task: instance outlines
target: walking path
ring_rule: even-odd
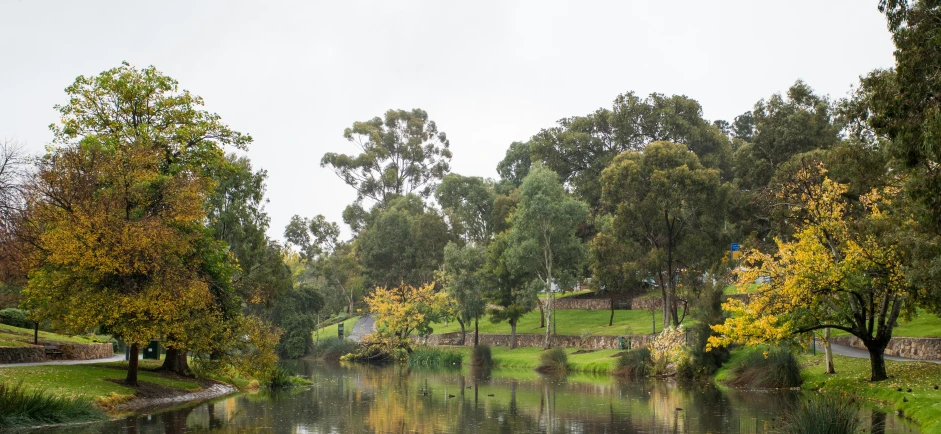
[[[868,351],[848,346],[835,344],[831,344],[831,348],[834,354],[856,358],[863,358],[868,359],[869,355]],[[884,359],[894,361],[917,362],[924,362],[941,364],[941,360],[929,360],[913,359],[888,355],[886,354]],[[819,347],[817,352],[822,352],[823,348]]]
[[[124,361],[124,354],[119,354],[108,358],[93,359],[85,360],[56,360],[41,362],[20,363],[4,364],[0,364],[0,368],[19,367],[39,366],[50,365],[73,365],[111,362]]]
[[[375,331],[375,318],[369,315],[367,315],[362,317],[355,323],[349,336],[349,338],[355,342],[360,342],[364,336],[370,334]]]

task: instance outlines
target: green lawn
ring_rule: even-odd
[[[34,333],[33,329],[19,328],[4,324],[0,324],[0,346],[14,347],[19,346],[27,346],[32,345],[33,341]],[[48,332],[40,331],[39,336],[40,344],[44,341],[54,343],[67,343],[86,344],[100,342],[104,340],[85,336],[67,336]]]
[[[579,291],[571,291],[562,293],[558,292],[553,293],[555,299],[561,299],[579,295],[588,294],[594,292],[591,290],[581,290]],[[538,298],[542,299],[546,299],[545,293],[539,293]]]
[[[594,335],[615,335],[648,334],[654,332],[651,312],[644,310],[615,310],[614,326],[608,326],[610,311],[606,310],[557,310],[554,315],[556,319],[556,333],[562,335],[582,335],[585,330]],[[540,312],[536,310],[523,316],[517,326],[517,334],[536,334],[545,333],[545,329],[539,327],[540,321]],[[504,322],[495,324],[483,317],[479,323],[480,333],[489,334],[510,334],[510,324]],[[433,324],[434,333],[460,332],[460,325],[456,322],[452,322],[447,325],[440,323]],[[662,331],[662,311],[654,311],[656,332]],[[688,326],[695,322],[688,317],[683,324]],[[473,330],[473,324],[467,326],[468,332]]]
[[[319,339],[318,338],[338,337],[338,323],[314,331],[313,336],[314,341]],[[354,316],[342,321],[344,328],[344,334],[347,338],[352,331],[354,325],[361,316]]]
[[[16,383],[22,381],[27,388],[36,389],[45,389],[58,396],[73,396],[83,395],[92,399],[104,398],[113,393],[119,395],[132,395],[134,390],[109,380],[123,380],[126,375],[126,362],[119,363],[80,365],[53,365],[5,368],[0,369],[0,382],[9,382]],[[139,373],[139,381],[183,390],[199,390],[199,385],[193,381],[179,380],[162,376],[156,373],[142,370]]]
[[[941,365],[918,362],[897,362],[887,361],[888,380],[874,383],[869,381],[870,375],[870,363],[868,359],[862,359],[834,356],[834,363],[837,374],[826,375],[823,352],[818,352],[817,356],[803,355],[799,357],[803,367],[804,389],[829,391],[857,396],[863,399],[880,402],[888,411],[899,410],[904,411],[904,415],[920,424],[922,434],[941,434],[941,390],[934,389],[941,384]]]

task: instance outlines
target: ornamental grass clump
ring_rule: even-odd
[[[55,396],[44,390],[30,390],[23,387],[23,382],[15,384],[0,383],[0,430],[13,427],[20,426],[100,420],[106,418],[103,412],[97,408],[85,397],[69,398]]]
[[[539,373],[554,375],[564,375],[568,372],[567,353],[561,348],[555,348],[543,351],[540,355],[540,364],[536,369]]]
[[[854,400],[832,395],[817,395],[801,401],[789,411],[784,420],[782,432],[797,434],[853,434],[862,432],[862,423],[858,417],[859,407]]]
[[[651,370],[651,352],[647,347],[626,351],[619,356],[615,373],[616,376],[630,380],[640,379],[648,376]]]
[[[462,355],[456,352],[430,347],[419,347],[409,354],[408,361],[409,366],[413,368],[456,368],[461,366],[462,362]]]
[[[797,359],[789,349],[781,347],[774,347],[767,351],[753,350],[748,352],[731,367],[731,379],[729,383],[732,387],[752,389],[774,389],[800,387],[802,380]]]
[[[493,366],[492,352],[489,345],[479,345],[474,347],[471,354],[471,365],[477,367],[489,368]]]

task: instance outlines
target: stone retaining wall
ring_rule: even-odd
[[[922,360],[941,360],[941,338],[917,338],[893,337],[890,341],[886,349],[885,354],[893,356]],[[853,336],[830,337],[831,343],[849,346],[861,349],[866,349],[861,340]]]
[[[568,335],[554,335],[549,339],[552,347],[598,349],[618,349],[618,336],[590,336],[584,339],[580,336]],[[415,338],[418,343],[428,345],[456,345],[460,340],[460,332],[443,334],[436,334],[423,338]],[[509,347],[511,343],[511,334],[479,334],[479,340],[480,344]],[[545,335],[539,334],[517,334],[517,347],[544,347]],[[630,348],[638,348],[648,345],[657,335],[632,335],[624,339],[630,341]],[[473,332],[466,334],[465,346],[473,346]]]
[[[611,306],[611,302],[610,298],[587,299],[567,298],[554,300],[553,307],[558,310],[610,310]]]
[[[47,343],[43,345],[55,345],[63,353],[60,359],[67,360],[87,360],[113,357],[113,345],[109,343],[85,344],[49,344]],[[29,363],[46,361],[45,351],[42,345],[36,346],[32,346],[25,347],[4,347],[0,348],[0,364],[13,363]]]
[[[29,346],[27,347],[4,347],[0,348],[0,364],[17,363],[24,363],[41,362],[45,361],[45,356],[43,348],[40,346]]]

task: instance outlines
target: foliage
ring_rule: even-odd
[[[311,355],[315,357],[319,357],[328,362],[338,362],[342,356],[355,352],[358,346],[356,343],[348,339],[341,339],[336,336],[318,340],[314,345]]]
[[[774,347],[766,351],[759,349],[750,349],[741,357],[733,361],[730,370],[731,379],[727,382],[733,387],[751,389],[780,388],[788,388],[800,386],[802,382],[799,363],[790,349],[783,347]]]
[[[447,301],[447,294],[440,292],[434,292],[434,284],[427,284],[417,287],[406,285],[395,288],[378,288],[365,300],[375,318],[376,332],[372,335],[372,339],[380,348],[389,352],[399,349],[409,350],[411,346],[410,336],[413,332],[421,336],[426,336],[432,332],[430,324],[443,314]]]
[[[524,180],[519,193],[520,203],[512,218],[512,224],[507,237],[508,244],[505,254],[512,272],[528,277],[533,287],[540,285],[549,295],[554,284],[557,288],[568,288],[574,284],[576,275],[580,273],[585,250],[576,232],[579,226],[587,219],[588,210],[585,204],[568,196],[555,173],[542,166],[532,169]],[[553,297],[547,297],[544,308],[546,324],[551,324]],[[545,348],[549,348],[550,327],[546,326]]]
[[[543,162],[547,167],[556,172],[564,183],[574,186],[575,194],[594,208],[600,203],[602,184],[601,173],[620,154],[626,151],[640,152],[655,141],[669,141],[684,144],[697,155],[707,167],[717,169],[720,173],[729,174],[731,167],[731,147],[728,137],[712,124],[702,118],[702,109],[698,102],[685,96],[667,96],[655,93],[646,98],[642,98],[631,92],[616,96],[611,109],[600,109],[588,115],[561,119],[557,127],[542,130],[530,140],[533,160]]]
[[[806,399],[802,399],[787,412],[782,427],[785,432],[799,434],[854,434],[862,432],[862,423],[858,416],[860,406],[853,400],[843,396],[837,396],[830,394],[816,394]]]
[[[883,354],[897,320],[904,310],[909,311],[916,292],[905,277],[903,252],[898,239],[891,236],[893,232],[906,226],[906,221],[893,218],[891,205],[899,190],[891,188],[876,190],[860,198],[861,213],[853,219],[847,218],[853,205],[843,195],[847,187],[826,177],[826,170],[819,166],[815,171],[801,170],[796,181],[781,195],[805,216],[797,226],[793,242],[777,240],[778,252],[772,255],[754,251],[748,254],[744,262],[746,270],[739,279],[740,290],[763,275],[771,279],[750,296],[747,303],[733,299],[722,306],[733,315],[722,324],[712,328],[722,336],[709,337],[709,346],[714,347],[734,342],[752,344],[786,340],[797,334],[829,327],[848,332],[861,339],[870,352],[873,381],[884,380],[886,376]]]
[[[28,328],[33,328],[33,322],[28,319],[27,312],[23,310],[14,308],[7,308],[0,310],[0,324],[7,324],[15,327]]]
[[[424,368],[461,367],[463,355],[453,351],[432,347],[422,346],[411,352],[408,357],[408,365],[413,368]]]
[[[283,368],[279,367],[275,367],[270,373],[265,382],[266,386],[271,389],[280,389],[313,384],[309,380],[292,374]]]
[[[492,354],[492,350],[488,344],[474,346],[471,353],[471,365],[475,367],[491,368],[494,364]]]
[[[667,142],[656,142],[647,146],[643,152],[626,152],[618,156],[602,174],[603,200],[613,207],[613,242],[624,245],[625,271],[635,269],[654,279],[661,293],[664,316],[664,327],[680,325],[688,312],[690,298],[696,294],[684,293],[683,282],[688,289],[695,289],[699,276],[721,258],[727,236],[724,231],[730,185],[722,182],[718,170],[705,168],[685,145]],[[615,268],[614,274],[624,273]]]
[[[564,349],[560,348],[553,348],[543,351],[540,355],[540,365],[535,369],[541,373],[555,375],[565,375],[568,371],[568,356]]]
[[[513,270],[508,263],[508,256],[509,240],[506,232],[497,234],[487,249],[485,266],[483,273],[490,282],[484,295],[487,302],[496,306],[487,310],[490,321],[494,324],[505,322],[509,323],[513,337],[511,344],[512,349],[516,347],[516,327],[521,318],[532,310],[537,302],[537,295],[526,286],[526,276]]]
[[[650,354],[651,371],[653,375],[669,375],[676,372],[676,366],[680,360],[684,356],[685,332],[681,327],[668,327],[663,330],[648,346]]]
[[[471,321],[476,321],[485,314],[486,305],[483,294],[489,282],[484,270],[486,258],[484,247],[469,244],[462,247],[452,242],[445,247],[443,269],[445,276],[444,289],[448,294],[451,300],[456,304],[457,318],[463,326]]]
[[[494,184],[492,180],[475,177],[469,177],[456,174],[450,174],[444,177],[434,194],[437,201],[442,208],[450,223],[453,231],[466,241],[481,244],[487,244],[494,233],[494,203],[496,196]]]
[[[343,137],[362,151],[359,155],[328,153],[321,159],[321,167],[331,166],[338,176],[357,191],[358,201],[368,197],[384,205],[393,198],[413,194],[423,197],[430,196],[436,184],[450,169],[451,152],[446,134],[438,131],[436,124],[428,118],[428,114],[419,108],[411,111],[399,110],[390,110],[385,113],[384,119],[377,117],[365,122],[356,122],[344,131]]]
[[[106,419],[105,414],[94,406],[91,401],[84,397],[73,398],[57,396],[42,390],[29,390],[24,387],[22,381],[15,384],[0,382],[0,413],[0,429],[29,425],[50,424],[88,421]]]
[[[617,367],[615,371],[615,375],[631,380],[634,380],[646,377],[652,370],[651,354],[650,349],[645,347],[622,352],[617,361]]]
[[[600,230],[592,239],[589,245],[589,266],[592,276],[590,285],[597,293],[610,295],[611,303],[611,312],[608,325],[613,326],[615,306],[614,297],[618,294],[637,290],[643,280],[640,271],[630,259],[631,255],[631,249],[629,244],[617,239],[614,226],[614,218],[609,213],[598,217]]]
[[[690,379],[707,377],[713,375],[730,357],[730,352],[727,347],[717,348],[707,351],[706,346],[709,338],[713,332],[709,323],[702,322],[687,327],[689,342],[685,350],[685,357],[681,357],[677,367],[677,374],[681,377]]]
[[[293,287],[282,294],[275,301],[273,317],[275,323],[279,325],[285,332],[278,345],[278,354],[283,358],[296,358],[307,354],[312,345],[312,333],[317,325],[317,314],[323,307],[323,297],[313,288],[304,284]]]
[[[532,163],[532,159],[530,145],[528,142],[513,142],[509,146],[504,157],[498,164],[496,168],[504,188],[508,188],[519,187],[531,169]]]

